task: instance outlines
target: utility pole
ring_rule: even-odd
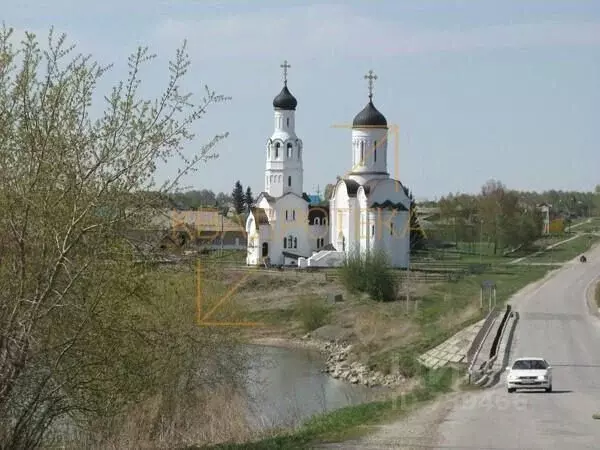
[[[223,254],[223,241],[224,223],[224,216],[222,211],[220,212],[221,220],[221,228],[220,247],[220,255],[222,258]]]
[[[480,251],[479,249],[480,257],[480,264],[482,264],[482,257],[483,239],[483,220],[480,216]]]

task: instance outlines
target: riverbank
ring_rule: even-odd
[[[372,431],[372,427],[385,422],[396,420],[411,413],[418,408],[434,402],[445,394],[461,390],[461,383],[464,374],[460,371],[448,368],[425,372],[412,387],[402,392],[391,393],[387,398],[381,401],[366,403],[339,409],[326,414],[317,415],[295,430],[281,431],[268,434],[261,439],[251,442],[222,444],[202,447],[194,446],[189,447],[185,450],[272,450],[277,449],[294,450],[314,448],[327,443],[343,442],[348,439],[358,438]]]
[[[293,349],[311,349],[320,352],[324,358],[324,367],[322,371],[329,374],[334,378],[354,384],[359,384],[370,387],[396,387],[407,383],[407,378],[399,374],[385,374],[379,371],[372,370],[367,366],[356,361],[348,361],[352,359],[353,345],[343,342],[316,340],[311,338],[309,333],[302,339],[275,337],[257,338],[250,340],[249,344]]]

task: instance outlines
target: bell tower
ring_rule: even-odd
[[[283,70],[283,79],[284,85],[281,91],[273,100],[274,114],[274,132],[267,142],[266,149],[265,192],[274,197],[280,197],[290,192],[302,196],[303,186],[302,142],[295,133],[295,112],[298,102],[288,89],[287,82],[288,69],[291,67],[286,60],[280,66]]]

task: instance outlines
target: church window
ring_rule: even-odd
[[[289,117],[287,118],[286,119],[286,125],[288,128],[290,124],[290,120]]]
[[[283,248],[286,249],[287,247],[287,238],[284,237],[283,240]]]
[[[279,156],[280,143],[279,142],[275,144],[275,158],[278,158]]]
[[[377,160],[377,141],[374,141],[374,162],[378,161]]]
[[[293,152],[292,145],[293,144],[289,143],[287,145],[287,156],[290,160],[292,158]]]
[[[293,238],[292,236],[288,236],[288,248],[293,248]]]
[[[296,218],[295,211],[295,210],[292,210],[292,220],[296,221],[295,220]]]
[[[317,216],[314,220],[314,224],[316,225],[320,225],[320,218],[318,217]]]
[[[292,186],[291,185],[291,176],[288,176],[288,187]]]
[[[289,219],[288,214],[288,210],[285,211],[285,217],[287,221]]]
[[[293,241],[294,247],[292,248],[297,248],[297,238],[295,237],[294,236]]]
[[[360,143],[360,163],[361,165],[364,164],[364,143],[362,140]]]
[[[375,225],[371,225],[371,235],[374,236],[375,234]]]

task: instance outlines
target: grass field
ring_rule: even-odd
[[[582,234],[582,235],[570,241],[538,254],[534,254],[526,258],[526,261],[534,263],[542,262],[555,263],[553,262],[560,263],[568,261],[588,251],[594,244],[600,240],[600,237],[592,234]]]

